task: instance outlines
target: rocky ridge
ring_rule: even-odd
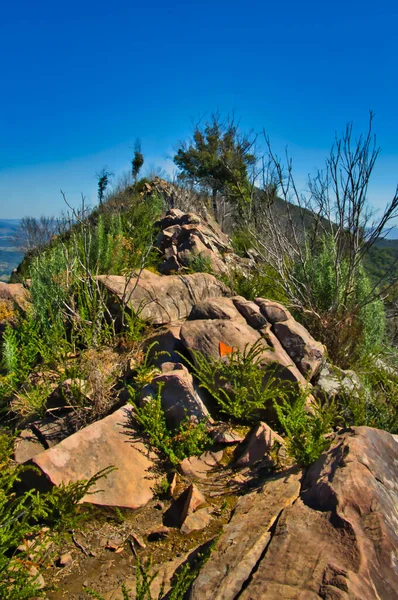
[[[142,401],[155,394],[162,383],[162,402],[168,424],[176,427],[188,414],[194,423],[205,421],[215,441],[212,450],[201,457],[187,459],[180,464],[176,482],[163,509],[157,531],[147,529],[145,545],[152,536],[166,540],[176,528],[182,538],[203,531],[202,543],[221,533],[208,561],[202,568],[188,596],[194,600],[215,600],[267,598],[316,599],[397,599],[398,579],[398,442],[390,433],[363,427],[337,433],[330,449],[305,473],[283,460],[273,475],[275,443],[284,453],[284,441],[264,423],[258,423],[246,436],[214,421],[210,402],[181,358],[185,355],[195,362],[195,351],[210,359],[222,359],[220,345],[242,351],[256,343],[264,347],[260,365],[265,371],[272,365],[281,379],[314,386],[314,392],[319,391],[317,379],[322,378],[322,393],[330,388],[325,361],[325,350],[282,304],[261,297],[251,301],[235,295],[212,274],[186,272],[198,257],[211,265],[213,273],[220,274],[228,263],[244,268],[246,263],[234,255],[227,237],[200,217],[173,209],[162,221],[157,244],[163,257],[159,274],[144,270],[130,278],[108,275],[97,277],[118,327],[123,327],[121,305],[138,314],[154,329],[148,343],[157,342],[156,349],[167,354],[152,355],[157,372],[141,393]],[[110,415],[73,433],[58,427],[63,408],[57,416],[30,422],[17,441],[15,460],[35,465],[43,475],[27,485],[49,486],[91,477],[100,469],[113,465],[118,469],[100,482],[102,491],[83,500],[96,505],[134,509],[150,507],[163,476],[157,458],[140,435],[130,406],[122,402]],[[236,508],[228,513],[227,523],[220,517],[218,498],[235,496]],[[168,581],[189,555],[185,553],[160,570]],[[26,308],[26,289],[6,288],[7,300],[23,298],[22,309]],[[116,590],[109,590],[108,598],[118,598]]]

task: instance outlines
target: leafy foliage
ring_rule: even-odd
[[[356,366],[356,371],[360,381],[359,385],[355,385],[351,391],[343,386],[339,398],[339,417],[346,426],[360,426],[364,425],[389,431],[394,434],[398,434],[398,391],[397,350],[391,349],[377,354],[364,356]]]
[[[187,417],[175,431],[171,431],[167,426],[165,415],[162,406],[162,384],[159,384],[156,397],[146,399],[142,402],[142,406],[136,406],[135,414],[135,418],[148,438],[151,445],[161,453],[172,465],[176,465],[185,458],[194,455],[199,455],[208,447],[210,440],[207,432],[206,423],[193,424]],[[135,398],[135,390],[130,390],[133,398]]]
[[[307,288],[308,301],[312,311],[297,312],[297,316],[311,332],[313,336],[325,343],[333,361],[341,366],[346,367],[362,356],[375,351],[382,343],[385,331],[385,314],[382,300],[376,299],[369,303],[368,299],[372,292],[372,287],[363,267],[359,264],[352,275],[348,259],[344,257],[337,261],[338,246],[332,236],[323,236],[319,242],[317,252],[313,252],[307,247],[305,270],[301,262],[295,265],[293,276]],[[350,289],[348,279],[353,280]]]
[[[193,357],[193,362],[187,361],[202,387],[208,391],[217,402],[220,412],[236,420],[250,421],[256,419],[260,410],[272,406],[272,402],[278,398],[284,397],[287,391],[287,387],[283,385],[276,373],[274,368],[268,368],[266,372],[261,367],[266,349],[261,339],[252,346],[246,345],[244,351],[234,350],[224,358],[219,360],[206,356],[199,352],[191,349],[190,352]]]
[[[221,121],[218,115],[213,115],[210,121],[206,122],[202,128],[198,123],[194,130],[192,140],[180,148],[174,158],[174,162],[181,170],[180,179],[186,179],[206,190],[211,190],[213,198],[213,212],[217,216],[217,194],[221,193],[238,202],[238,207],[241,196],[237,189],[246,185],[248,177],[248,170],[255,162],[255,157],[252,151],[253,141],[247,136],[242,136],[239,132],[238,126],[233,119],[227,119],[226,123]]]
[[[299,391],[293,398],[289,399],[284,398],[280,401],[274,403],[274,405],[280,425],[287,436],[287,449],[289,453],[296,461],[305,466],[310,465],[318,459],[322,452],[326,450],[330,444],[330,440],[326,438],[326,434],[330,433],[336,417],[336,406],[332,404],[321,405],[313,402],[309,408],[306,403],[308,396],[308,392]]]

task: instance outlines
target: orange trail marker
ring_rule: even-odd
[[[230,346],[221,341],[219,343],[219,349],[220,357],[222,357],[233,353],[233,348]]]

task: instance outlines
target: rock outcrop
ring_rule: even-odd
[[[141,273],[129,278],[122,276],[103,275],[96,277],[108,293],[111,311],[117,319],[121,313],[121,304],[130,308],[144,320],[155,325],[162,325],[174,322],[187,317],[195,304],[205,299],[215,297],[222,297],[230,295],[229,289],[212,275],[205,273],[196,273],[188,275],[176,275],[168,276],[160,275],[144,269]]]
[[[191,600],[251,600],[261,598],[272,600],[287,598],[294,600],[344,600],[390,600],[398,597],[398,481],[397,476],[398,444],[392,435],[386,432],[365,427],[358,427],[337,436],[334,444],[308,471],[302,482],[300,491],[299,474],[286,472],[269,481],[258,491],[244,496],[239,502],[231,521],[226,527],[209,562],[204,566],[193,586],[190,596]]]

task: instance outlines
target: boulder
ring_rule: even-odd
[[[14,459],[16,463],[20,464],[24,463],[28,461],[36,455],[42,453],[47,447],[42,443],[31,429],[25,429],[19,433],[15,440],[14,447]]]
[[[179,467],[182,474],[193,481],[198,480],[206,480],[208,474],[211,474],[219,465],[223,457],[223,450],[215,452],[213,451],[208,451],[202,454],[200,457],[194,456],[186,458],[181,462]]]
[[[261,312],[260,308],[255,302],[246,300],[242,297],[233,297],[232,300],[236,308],[250,326],[257,330],[261,329],[267,325],[267,320]]]
[[[261,298],[256,298],[254,302],[259,306],[261,312],[269,323],[274,324],[279,322],[283,322],[291,318],[292,318],[291,313],[281,304],[277,302]]]
[[[261,596],[265,589],[270,600],[283,597],[298,598],[300,592],[306,592],[308,598],[364,600],[388,600],[397,597],[398,581],[397,551],[398,545],[398,486],[397,481],[398,445],[390,433],[365,427],[359,427],[339,435],[334,445],[310,468],[304,481],[300,500],[292,507],[286,510],[278,522],[272,542],[247,588],[240,597],[244,600]]]
[[[185,535],[188,535],[195,531],[204,529],[210,524],[213,519],[211,515],[211,508],[205,507],[187,516],[179,531]]]
[[[162,407],[165,413],[166,421],[170,427],[177,427],[187,418],[196,423],[204,421],[209,423],[213,422],[209,412],[199,395],[199,391],[195,388],[192,375],[188,372],[187,368],[180,363],[164,363],[170,370],[154,377],[152,381],[151,386],[156,390],[161,383],[163,388],[161,394],[162,402]]]
[[[237,460],[234,466],[243,467],[252,466],[260,461],[264,461],[270,465],[274,462],[270,454],[274,448],[283,448],[285,444],[283,438],[272,430],[266,423],[260,421],[248,434],[243,442],[237,447],[236,452]]]
[[[261,339],[264,346],[264,353],[262,357],[262,364],[266,367],[270,365],[277,365],[277,373],[284,380],[304,382],[304,378],[298,370],[271,331],[263,329],[260,333],[239,319],[237,320],[216,319],[190,320],[186,321],[181,329],[181,340],[188,351],[192,350],[201,352],[204,356],[218,360],[220,359],[220,342],[242,352],[248,349]]]
[[[121,305],[125,304],[147,322],[157,325],[162,325],[177,321],[188,316],[193,306],[199,302],[212,297],[228,296],[230,293],[229,289],[212,275],[205,273],[196,273],[188,275],[160,275],[144,269],[139,275],[129,278],[123,276],[101,275],[96,278],[109,295],[109,306],[120,327]]]
[[[188,516],[192,514],[200,507],[206,504],[206,499],[195,484],[191,484],[171,505],[164,515],[163,519],[164,525],[174,527],[181,527]]]
[[[23,311],[26,311],[29,305],[29,295],[28,291],[22,284],[16,283],[11,284],[2,282],[0,280],[0,300],[9,300],[20,309]]]
[[[246,320],[238,311],[232,298],[211,298],[194,305],[188,317],[188,320],[220,319],[223,320],[233,320],[237,322],[245,324]]]
[[[90,478],[103,469],[110,466],[117,467],[107,477],[99,480],[94,488],[102,491],[88,493],[81,501],[99,505],[138,508],[145,505],[153,496],[153,490],[161,477],[154,474],[156,457],[139,438],[139,434],[133,422],[133,406],[124,406],[107,417],[88,426],[67,438],[55,446],[33,457],[30,463],[39,468],[45,479],[53,485],[57,485]]]
[[[282,322],[278,322],[273,325],[273,330],[283,347],[294,362],[304,377],[311,379],[317,375],[323,361],[325,353],[325,347],[314,339],[304,327],[292,318],[290,318]]]

